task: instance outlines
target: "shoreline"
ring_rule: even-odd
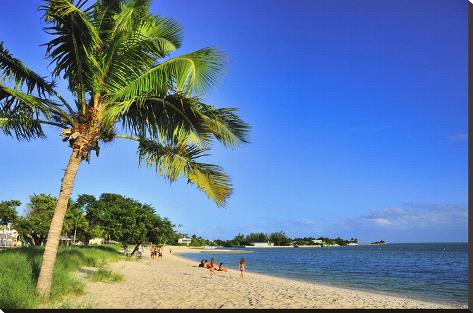
[[[198,267],[198,262],[186,258],[179,254],[187,252],[196,253],[209,250],[166,246],[162,260],[150,260],[149,250],[145,249],[142,260],[124,260],[107,265],[109,269],[124,276],[124,282],[111,283],[92,282],[81,276],[86,285],[84,294],[65,299],[67,307],[114,308],[167,308],[186,309],[200,308],[204,309],[215,308],[287,308],[330,309],[337,308],[360,309],[365,308],[376,309],[406,309],[421,308],[426,309],[461,308],[452,304],[423,301],[395,296],[331,286],[251,272],[245,273],[244,279],[240,279],[236,265],[231,267],[228,272],[217,272],[212,279],[209,271]],[[171,248],[173,253],[168,253]]]
[[[450,308],[468,308],[467,304],[464,305],[455,303],[449,303],[445,302],[435,301],[431,299],[425,299],[396,294],[395,293],[379,291],[376,290],[359,288],[332,284],[325,282],[315,282],[299,278],[289,277],[282,275],[272,275],[268,273],[256,272],[251,272],[252,275],[256,275],[271,278],[281,279],[288,280],[301,283],[319,285],[317,286],[332,288],[354,292],[358,292],[367,293],[379,296],[383,296],[400,298],[407,299],[413,301],[428,302],[437,305],[444,306]],[[197,261],[178,254],[185,253],[194,253],[193,251],[183,251],[181,252],[176,252],[178,258],[191,262],[195,264]],[[201,249],[203,251],[195,252],[196,253],[207,252],[209,250]],[[239,272],[234,270],[230,269],[230,271]],[[221,252],[223,250],[217,250]],[[227,253],[226,251],[221,253]]]

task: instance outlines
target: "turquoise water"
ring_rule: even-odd
[[[247,271],[313,282],[323,283],[328,285],[360,289],[379,293],[396,295],[440,303],[445,303],[466,306],[468,302],[467,251],[467,243],[428,243],[424,244],[398,244],[313,248],[267,248],[247,249],[255,252],[238,254],[212,253],[188,253],[182,255],[197,262],[214,257],[219,262],[223,262],[228,268],[237,269],[240,258],[244,257],[247,262]]]

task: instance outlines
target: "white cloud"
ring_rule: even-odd
[[[454,142],[464,141],[468,139],[468,134],[460,134],[456,135],[448,136],[446,137],[449,141]]]
[[[371,220],[376,224],[381,225],[389,225],[392,223],[386,218],[382,218],[383,217],[379,218],[375,218]]]
[[[325,230],[329,231],[331,235],[341,235],[342,238],[353,236],[359,239],[361,243],[366,243],[381,239],[391,242],[445,242],[450,241],[454,242],[466,240],[468,231],[467,227],[468,221],[467,205],[449,204],[421,203],[406,203],[399,207],[379,209],[354,217],[346,217],[325,225]]]
[[[402,207],[389,208],[372,211],[365,215],[362,215],[357,218],[342,219],[343,224],[348,225],[353,225],[365,229],[372,229],[381,227],[385,228],[402,230],[423,229],[431,229],[438,228],[439,230],[446,227],[462,227],[467,225],[467,211],[466,206],[449,204],[448,205],[434,204],[415,204],[407,203]]]

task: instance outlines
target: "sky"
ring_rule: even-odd
[[[72,197],[85,193],[98,196],[103,192],[118,193],[152,205],[158,214],[170,218],[182,233],[195,234],[211,239],[230,239],[238,233],[283,231],[291,237],[310,236],[353,237],[364,243],[382,239],[388,242],[450,242],[467,241],[467,0],[409,0],[389,1],[367,0],[225,0],[154,0],[151,12],[177,20],[184,28],[183,46],[172,55],[178,55],[209,46],[215,47],[227,55],[225,73],[213,90],[204,96],[205,101],[218,107],[238,107],[240,116],[251,125],[250,143],[234,149],[227,149],[217,143],[208,161],[221,165],[231,177],[234,191],[225,208],[219,208],[193,185],[188,185],[184,179],[171,184],[138,162],[137,143],[116,141],[102,147],[101,155],[80,167]],[[58,130],[50,129],[47,139],[24,142],[0,134],[0,200],[19,199],[25,206],[30,195],[44,193],[57,196],[70,151],[60,139]],[[44,44],[51,38],[42,31],[41,13],[37,9],[40,1],[1,0],[0,39],[11,53],[43,76],[52,68],[44,57]],[[59,83],[60,92],[66,93],[65,83]]]

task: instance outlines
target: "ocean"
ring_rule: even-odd
[[[202,259],[209,259],[214,258],[230,269],[238,269],[239,260],[243,256],[247,263],[247,271],[281,277],[285,277],[298,280],[379,293],[423,300],[439,303],[447,303],[465,307],[468,303],[467,250],[467,243],[411,243],[403,244],[368,245],[314,248],[245,248],[255,252],[238,254],[232,253],[191,253],[181,254],[186,258],[194,260],[198,263]]]

